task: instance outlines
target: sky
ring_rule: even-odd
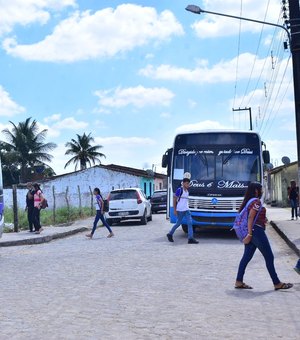
[[[74,166],[64,167],[70,156],[65,155],[67,142],[79,135],[91,133],[97,144],[102,145],[101,151],[107,157],[101,159],[102,164],[112,164],[161,171],[161,158],[167,148],[171,147],[175,135],[182,131],[201,129],[236,129],[249,130],[249,107],[252,114],[253,130],[259,132],[271,155],[271,161],[274,166],[282,165],[281,159],[284,155],[295,161],[297,156],[294,100],[293,91],[292,62],[290,50],[282,47],[287,38],[284,30],[272,26],[207,14],[198,15],[184,10],[191,3],[180,0],[134,1],[129,2],[100,0],[0,0],[0,131],[11,127],[10,120],[16,124],[30,117],[37,120],[40,129],[48,129],[47,142],[56,142],[57,148],[52,152],[53,160],[50,166],[59,174],[74,171]],[[283,25],[281,0],[203,0],[193,3],[208,11],[229,14]]]

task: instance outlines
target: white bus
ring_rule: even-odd
[[[262,143],[259,135],[252,131],[227,131],[203,131],[178,134],[175,138],[173,148],[167,150],[162,161],[162,166],[168,168],[168,208],[167,213],[171,223],[175,223],[176,219],[173,209],[173,194],[181,184],[184,173],[188,172],[191,176],[189,203],[194,227],[210,227],[227,228],[232,227],[234,219],[241,204],[248,184],[254,181],[262,183],[263,179],[263,163],[270,163],[269,151],[262,150]],[[187,226],[183,222],[183,230],[187,232]]]
[[[3,185],[2,176],[2,172],[1,159],[0,162],[0,195],[0,238],[2,237],[4,222],[4,208],[3,191]]]

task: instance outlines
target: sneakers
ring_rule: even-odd
[[[294,267],[294,269],[300,276],[300,268],[296,267]]]
[[[188,240],[188,244],[198,244],[199,242],[195,239],[193,238]]]
[[[174,242],[173,237],[172,235],[168,233],[166,236],[167,236],[169,242]]]
[[[106,237],[109,238],[114,237],[114,233],[112,232]]]

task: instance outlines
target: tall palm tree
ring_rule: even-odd
[[[75,169],[76,171],[79,163],[81,171],[87,168],[87,165],[91,166],[92,164],[95,165],[98,161],[100,165],[101,163],[100,157],[107,157],[102,153],[97,151],[103,147],[100,145],[96,145],[92,146],[91,143],[93,143],[95,139],[91,136],[90,132],[87,136],[85,133],[81,136],[77,133],[77,140],[73,139],[65,144],[66,147],[69,148],[65,153],[65,155],[75,155],[65,164],[65,168],[71,164],[71,163],[75,164]]]
[[[36,119],[31,121],[31,117],[22,122],[19,122],[17,125],[11,121],[12,127],[11,132],[8,128],[2,131],[8,142],[2,142],[1,147],[3,152],[10,154],[11,159],[15,159],[15,164],[20,167],[20,176],[22,181],[26,181],[26,173],[29,168],[34,166],[36,162],[45,166],[45,162],[51,162],[53,156],[48,153],[56,147],[56,143],[44,143],[47,133],[47,129],[40,131],[39,130]]]

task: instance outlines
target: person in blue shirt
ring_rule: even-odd
[[[104,226],[108,229],[109,233],[110,234],[106,237],[110,238],[114,236],[114,235],[111,229],[104,216],[104,202],[102,197],[100,193],[100,189],[99,188],[95,188],[93,192],[94,196],[95,194],[95,199],[96,215],[94,220],[93,227],[91,233],[87,234],[86,237],[92,238],[94,234],[98,224],[99,220],[101,220]]]
[[[191,213],[189,209],[188,201],[189,197],[189,193],[188,189],[190,184],[190,178],[184,178],[182,182],[182,186],[176,190],[173,200],[174,213],[177,217],[177,222],[172,228],[166,236],[170,242],[174,242],[173,235],[176,230],[181,224],[184,217],[186,218],[186,222],[188,226],[188,244],[198,244],[199,242],[194,238],[193,233],[193,229]]]

